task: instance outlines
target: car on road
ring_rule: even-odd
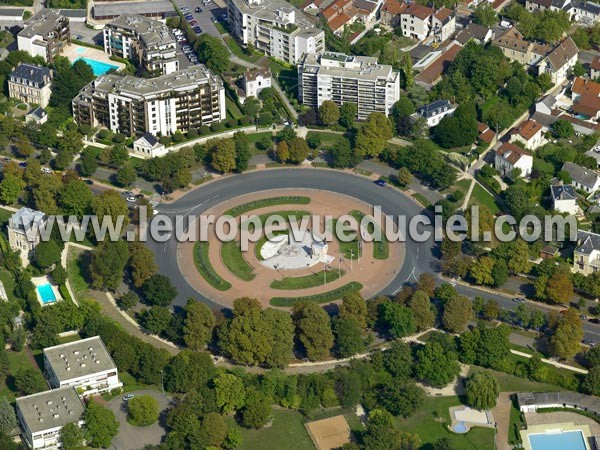
[[[121,194],[123,197],[130,197],[134,195],[133,192],[129,191],[125,191],[121,192]]]
[[[128,401],[134,398],[135,396],[135,394],[131,393],[127,393],[122,397],[123,401]]]
[[[600,319],[598,318],[591,318],[590,317],[589,322],[595,324],[600,324]]]
[[[520,297],[516,297],[512,299],[513,302],[518,303],[524,303],[527,301],[524,298]]]
[[[591,347],[595,346],[595,342],[588,339],[583,339],[581,342],[585,345],[587,345]]]
[[[200,7],[196,7],[195,10],[196,13],[202,13],[202,9]]]
[[[8,157],[4,157],[3,160],[3,161],[8,162],[12,161],[10,160],[12,159]]]
[[[189,8],[187,7],[181,7],[180,10],[185,13],[189,11]]]
[[[135,196],[130,196],[126,198],[126,201],[130,203],[135,203],[137,200]]]
[[[188,13],[184,15],[184,18],[189,21],[192,20],[193,20],[193,15],[190,13]]]
[[[198,26],[196,26],[191,29],[197,34],[201,34],[202,31],[200,27]]]
[[[380,180],[376,180],[374,183],[379,186],[384,187],[388,184],[387,183],[385,180],[378,179]]]
[[[26,162],[22,162],[17,165],[22,168],[26,168],[27,167],[27,163]]]
[[[85,182],[84,183],[88,185],[92,185],[94,184],[93,180],[87,179],[83,181]]]

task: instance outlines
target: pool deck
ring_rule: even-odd
[[[101,50],[93,48],[81,46],[76,44],[71,44],[63,49],[63,56],[67,57],[72,63],[80,58],[87,58],[118,67],[118,70],[125,68],[125,64],[111,60],[108,54]]]
[[[449,408],[449,413],[452,420],[451,424],[449,425],[449,429],[454,432],[455,427],[460,423],[464,424],[466,428],[465,433],[469,431],[472,427],[477,426],[481,427],[494,428],[495,422],[491,411],[482,411],[476,410],[464,405]]]
[[[559,423],[550,423],[531,425],[530,426],[528,421],[528,429],[520,431],[522,441],[524,450],[534,450],[531,445],[529,438],[529,435],[536,434],[557,433],[561,432],[578,431],[583,433],[586,450],[590,450],[592,448],[589,440],[592,435],[589,425],[577,425],[573,422]],[[543,416],[552,414],[553,413],[545,414],[537,414]],[[586,417],[580,416],[584,419]]]
[[[35,291],[36,293],[37,299],[42,307],[54,304],[62,300],[63,300],[58,288],[49,278],[48,276],[44,276],[40,277],[32,277],[31,280],[35,287]],[[56,300],[52,302],[44,303],[37,288],[46,284],[50,284]]]

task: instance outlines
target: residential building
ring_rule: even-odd
[[[479,131],[478,139],[479,141],[488,145],[495,141],[496,137],[496,133],[485,123],[478,122],[478,133]]]
[[[104,3],[95,2],[91,9],[94,21],[105,21],[114,19],[124,14],[135,13],[149,18],[160,19],[164,19],[177,16],[177,12],[172,2],[168,0],[159,0],[155,1],[133,2],[115,1]]]
[[[48,9],[45,9],[33,15],[30,19],[25,22],[24,27],[17,35],[17,41],[18,49],[26,52],[33,56],[41,56],[47,63],[52,63],[55,57],[61,54],[64,47],[70,43],[70,30],[68,18],[61,15],[55,10]]]
[[[60,9],[59,14],[69,19],[70,24],[77,23],[85,23],[87,18],[87,9]]]
[[[394,28],[400,24],[400,15],[407,7],[408,9],[408,4],[400,0],[386,0],[383,5],[381,9],[380,16],[380,22],[382,25]]]
[[[421,41],[433,36],[433,41],[439,43],[444,41],[454,34],[456,29],[455,12],[446,8],[442,8],[438,10],[415,3],[411,3],[407,8],[403,9],[400,14],[400,28],[403,35]]]
[[[577,62],[579,50],[570,36],[562,41],[555,47],[538,63],[537,67],[539,75],[546,73],[550,75],[551,79],[554,84],[560,84],[567,79],[567,75]]]
[[[573,186],[569,184],[566,185],[562,184],[557,185],[552,185],[550,188],[553,205],[553,209],[559,212],[574,215],[579,214],[579,207],[577,204],[577,197]]]
[[[529,119],[523,122],[513,129],[510,140],[510,142],[522,142],[527,150],[534,150],[543,145],[545,142],[543,135],[543,126],[534,120]]]
[[[545,115],[551,115],[553,111],[557,101],[556,97],[550,94],[543,98],[535,104],[535,112]]]
[[[73,112],[76,123],[94,126],[104,126],[116,132],[131,136],[140,136],[146,133],[157,135],[170,135],[178,131],[184,132],[226,119],[225,94],[223,82],[202,64],[190,68],[155,78],[148,79],[108,74],[99,77],[83,88],[73,101]]]
[[[526,0],[525,5],[526,9],[530,12],[548,10],[557,11],[562,10],[566,8],[571,4],[571,0]]]
[[[511,62],[516,61],[524,65],[535,65],[545,56],[551,51],[551,47],[533,42],[526,41],[521,33],[514,27],[513,27],[498,36],[493,40],[493,44],[500,48],[503,53]]]
[[[587,193],[594,193],[600,189],[600,175],[596,172],[590,169],[583,167],[571,162],[565,162],[563,165],[561,170],[567,172],[570,176],[574,187]]]
[[[159,157],[163,156],[168,153],[168,151],[165,146],[166,145],[160,143],[158,139],[150,133],[144,133],[140,138],[136,139],[133,143],[133,149],[134,153],[142,157],[147,158]]]
[[[179,70],[179,61],[177,57],[177,43],[169,28],[161,22],[136,14],[124,14],[107,24],[103,31],[105,53],[130,60],[138,67],[140,73],[144,72],[151,76],[167,75]]]
[[[427,123],[429,127],[433,127],[439,124],[440,121],[445,117],[453,114],[457,107],[453,105],[447,100],[439,100],[429,104],[418,107],[416,113],[426,119]]]
[[[0,21],[7,26],[22,24],[25,8],[0,8]]]
[[[74,423],[80,426],[84,423],[82,419],[85,408],[74,387],[64,387],[34,394],[16,399],[16,412],[22,431],[23,439],[30,449],[56,450],[62,447],[60,440],[60,432],[63,426],[69,423]]]
[[[513,177],[514,175],[513,170],[518,169],[519,171],[518,177],[525,178],[530,176],[533,165],[533,157],[528,151],[523,149],[515,144],[509,143],[503,143],[495,152],[495,157],[494,164],[496,169],[502,176]]]
[[[245,94],[245,98],[251,97],[255,97],[257,98],[261,91],[266,88],[270,88],[272,80],[270,71],[267,67],[266,69],[257,69],[247,70],[242,77],[242,86]]]
[[[572,20],[579,23],[590,25],[597,23],[600,19],[600,5],[589,1],[582,1],[574,0],[572,3],[572,7],[569,11]]]
[[[23,259],[30,257],[34,251],[36,246],[41,242],[40,229],[45,226],[46,220],[46,215],[40,211],[35,211],[27,207],[23,207],[13,214],[8,220],[7,231],[10,248],[21,253]]]
[[[379,64],[375,57],[351,56],[340,53],[327,52],[320,56],[313,54],[307,55],[298,67],[299,91],[299,98],[303,103],[316,109],[326,100],[332,100],[339,106],[350,102],[358,105],[358,120],[365,120],[372,112],[379,112],[388,115],[394,103],[400,98],[400,80],[399,73],[393,70],[392,66]]]
[[[91,395],[111,391],[124,385],[119,381],[117,368],[99,336],[92,337],[43,349],[45,373],[51,388],[74,387],[81,396]]]
[[[325,32],[315,27],[302,12],[283,0],[228,0],[228,17],[231,33],[236,39],[246,46],[250,44],[269,55],[290,64],[297,65],[304,55],[311,53],[319,54],[325,51]]]
[[[577,246],[574,251],[573,260],[573,271],[587,275],[594,273],[598,273],[600,270],[600,234],[579,230],[578,229],[577,238]]]
[[[48,118],[48,115],[46,110],[40,107],[36,107],[30,111],[26,114],[25,119],[26,123],[34,123],[38,125],[41,125],[47,122]]]
[[[467,42],[473,41],[479,44],[485,44],[492,40],[493,34],[493,30],[485,26],[472,22],[465,27],[462,31],[457,34],[456,39],[460,44],[464,46]]]
[[[51,93],[52,75],[52,71],[47,67],[43,67],[27,63],[20,63],[9,76],[8,81],[8,85],[9,97],[25,103],[38,105],[43,108],[48,105]]]
[[[595,120],[600,117],[600,83],[579,77],[576,77],[572,84],[571,91],[573,103],[571,107],[571,110],[580,117],[588,119]]]
[[[461,45],[456,42],[452,42],[449,46],[444,49],[423,71],[416,76],[414,80],[416,84],[420,85],[428,89],[435,85],[441,80],[444,73],[450,65],[456,58],[462,47]]]
[[[593,80],[597,80],[600,76],[600,56],[595,56],[590,65],[590,76]]]

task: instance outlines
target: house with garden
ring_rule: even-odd
[[[497,171],[503,176],[513,178],[527,178],[530,176],[533,166],[533,157],[529,151],[525,150],[517,145],[512,143],[503,143],[495,152],[495,157],[494,164]]]

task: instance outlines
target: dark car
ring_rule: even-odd
[[[192,28],[195,33],[197,34],[201,34],[202,31],[200,27],[198,26],[196,26]]]
[[[87,179],[83,181],[86,182],[84,183],[88,185],[92,185],[94,184],[93,180]]]
[[[376,180],[374,183],[379,186],[383,187],[387,185],[387,182],[384,180],[378,179],[380,180]]]
[[[193,15],[190,13],[184,15],[184,18],[189,21],[192,20],[193,20]]]
[[[26,168],[27,166],[27,162],[22,162],[17,165],[22,168]]]
[[[195,10],[196,13],[202,13],[202,9],[200,7],[196,7]]]
[[[600,324],[600,319],[598,318],[590,318],[589,321],[590,323],[599,324]]]
[[[193,20],[189,22],[191,26],[197,26],[198,24],[199,23],[195,20]]]

